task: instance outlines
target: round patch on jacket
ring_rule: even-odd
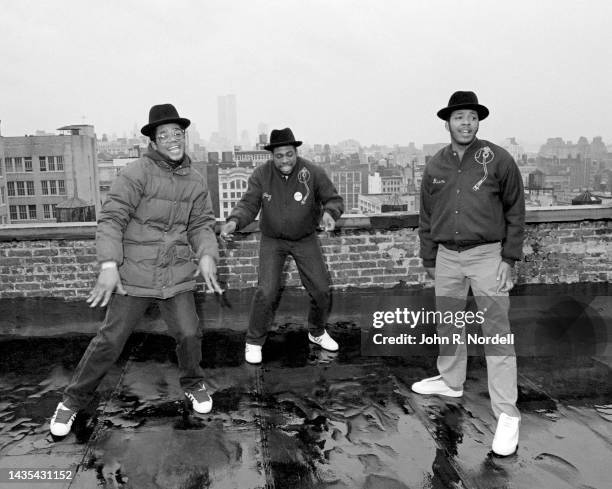
[[[298,203],[299,202],[302,200],[303,196],[304,195],[300,192],[298,191],[294,193],[294,201],[295,199]]]

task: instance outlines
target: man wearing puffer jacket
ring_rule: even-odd
[[[78,411],[90,402],[98,385],[119,356],[134,327],[152,301],[157,301],[163,318],[176,342],[181,387],[195,412],[206,413],[212,409],[212,400],[205,388],[201,366],[201,333],[193,295],[196,274],[201,274],[210,290],[222,292],[216,280],[216,262],[218,258],[218,247],[214,231],[215,219],[204,178],[190,166],[191,160],[185,152],[185,130],[190,124],[189,119],[181,118],[172,104],[161,104],[150,108],[149,123],[140,131],[152,141],[144,156],[129,164],[121,173],[113,185],[99,217],[96,238],[97,256],[100,267],[98,280],[87,300],[91,307],[108,305],[104,322],[85,352],[51,420],[50,429],[54,436],[64,436],[68,434]],[[193,253],[197,259],[197,265],[192,262]]]

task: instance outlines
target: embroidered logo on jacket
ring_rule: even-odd
[[[474,157],[477,162],[482,165],[485,165],[492,161],[495,155],[489,146],[484,147],[477,150]]]
[[[302,199],[301,192],[296,192],[294,195],[294,199],[300,202],[300,204],[304,206],[310,193],[310,189],[307,183],[310,181],[311,175],[308,169],[305,167],[299,171],[298,176],[298,181],[304,185],[306,189],[306,194]],[[299,193],[299,198],[297,197]]]
[[[443,184],[447,182],[443,179],[439,179],[434,177],[432,183],[435,184]]]
[[[482,165],[484,170],[484,176],[471,188],[475,191],[478,191],[482,184],[487,178],[488,174],[487,168],[487,164],[491,162],[495,157],[494,153],[488,145],[476,151],[474,157],[476,162]]]
[[[262,198],[268,201],[269,202],[270,202],[272,197],[269,193],[265,192],[264,192],[262,196]]]

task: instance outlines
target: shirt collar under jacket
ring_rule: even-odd
[[[484,145],[483,141],[477,138],[475,138],[466,149],[463,156],[463,162],[465,159],[467,154],[473,154]],[[445,158],[450,159],[455,151],[451,143],[445,147],[443,154]]]

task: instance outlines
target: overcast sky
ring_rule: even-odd
[[[496,141],[512,135],[528,146],[544,142],[546,137],[558,136],[575,141],[581,136],[602,136],[607,144],[612,144],[612,3],[607,0],[515,0],[511,1],[441,0],[197,0],[12,1],[3,1],[0,17],[0,58],[2,62],[0,108],[3,136],[16,136],[42,129],[52,131],[64,124],[91,123],[99,134],[130,135],[135,124],[140,128],[146,122],[151,104],[173,102],[183,116],[190,118],[206,140],[217,127],[217,96],[232,93],[237,97],[239,134],[245,128],[254,140],[258,123],[265,122],[269,128],[291,126],[297,137],[311,143],[334,143],[351,137],[366,145],[447,142],[448,136],[435,114],[455,90],[474,90],[492,113],[481,125],[480,137]]]

